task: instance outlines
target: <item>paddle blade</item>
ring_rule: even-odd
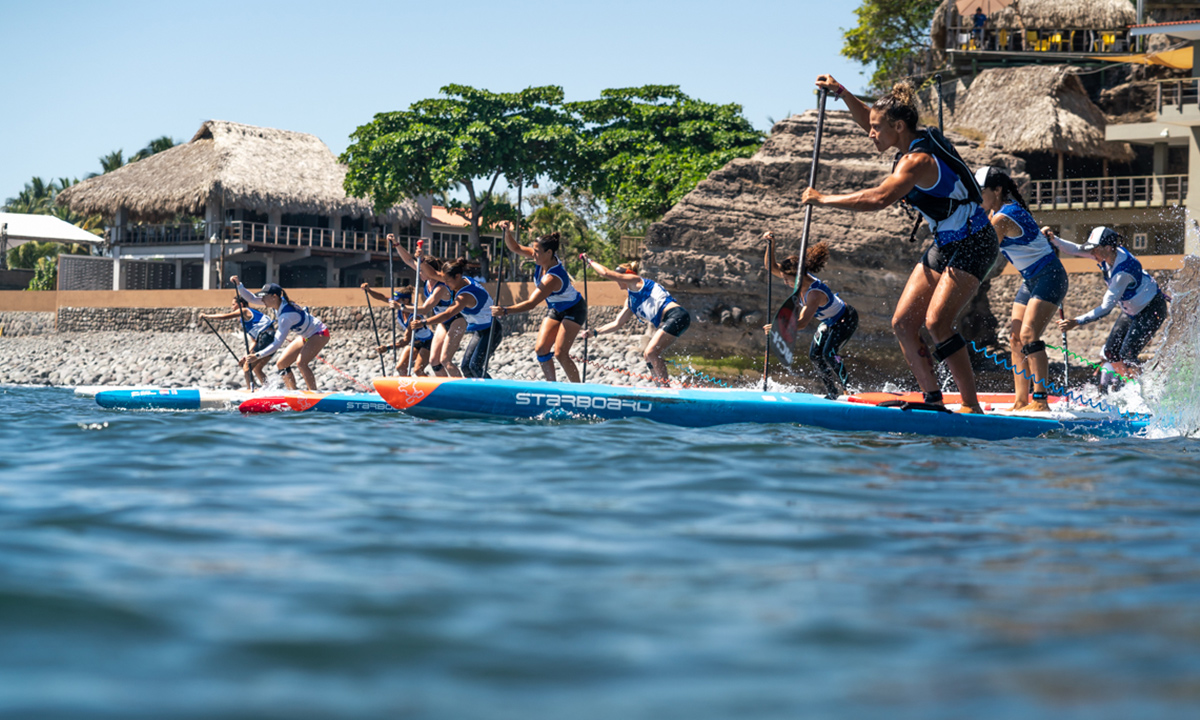
[[[796,327],[800,309],[797,302],[797,295],[793,294],[783,304],[775,315],[770,336],[771,343],[783,365],[791,372],[794,360],[793,347],[796,335]]]

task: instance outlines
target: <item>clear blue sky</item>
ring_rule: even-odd
[[[688,94],[707,101],[740,103],[753,125],[766,130],[770,121],[815,106],[811,80],[820,72],[831,72],[852,89],[866,84],[861,67],[840,57],[841,29],[853,26],[854,0],[638,2],[401,2],[336,1],[163,3],[159,2],[0,2],[0,7],[5,72],[0,77],[0,199],[14,196],[31,177],[80,177],[99,170],[98,157],[120,148],[128,156],[162,134],[186,142],[206,119],[220,119],[317,134],[336,154],[346,149],[349,134],[379,111],[402,109],[454,82],[503,92],[546,83],[563,86],[568,100],[591,99],[603,88],[676,83]]]

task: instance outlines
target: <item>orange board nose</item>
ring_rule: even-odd
[[[375,389],[388,404],[399,410],[405,410],[418,404],[441,384],[451,378],[413,377],[379,377],[372,380]]]

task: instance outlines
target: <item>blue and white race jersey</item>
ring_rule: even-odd
[[[251,320],[247,320],[242,315],[242,324],[245,331],[250,337],[257,340],[262,332],[272,327],[274,323],[270,317],[259,311],[252,308],[246,307],[252,315]]]
[[[444,295],[429,311],[433,316],[449,308],[453,303],[452,296],[453,294],[445,284],[441,282],[431,283],[431,281],[425,281],[420,284],[420,303],[423,307],[424,302],[432,295],[436,293],[439,287],[447,289]]]
[[[989,222],[986,211],[981,208],[979,190],[974,176],[954,149],[936,129],[923,129],[910,145],[908,152],[929,154],[935,161],[939,172],[937,181],[930,187],[914,186],[904,199],[924,216],[939,246],[963,239],[985,227]]]
[[[572,286],[571,279],[560,262],[543,274],[543,269],[539,266],[535,266],[535,283],[540,287],[544,285],[543,280],[552,276],[560,279],[560,289],[546,298],[547,305],[553,310],[559,311],[568,309],[577,303],[581,297],[580,293]]]
[[[1135,257],[1123,247],[1117,247],[1115,260],[1112,266],[1103,262],[1097,263],[1108,286],[1100,305],[1087,313],[1074,319],[1078,324],[1083,325],[1104,318],[1118,303],[1126,315],[1136,316],[1161,292],[1155,280],[1142,267]],[[1079,248],[1080,246],[1062,241],[1055,243],[1061,247],[1065,245]]]
[[[639,320],[648,323],[656,328],[660,325],[665,308],[676,300],[660,285],[649,279],[643,278],[641,290],[636,291],[628,290],[627,306]]]
[[[432,339],[434,335],[433,331],[427,327],[423,327],[415,332],[415,340],[421,342]],[[406,315],[403,310],[397,308],[396,312],[397,320],[406,331],[409,326],[410,316]],[[393,299],[398,302],[402,300],[394,294]],[[416,314],[419,320],[424,319],[424,315]]]
[[[817,290],[825,294],[827,299],[824,305],[819,306],[814,316],[815,320],[832,324],[838,321],[846,311],[846,303],[823,282],[810,274],[811,283],[810,290]]]
[[[488,329],[492,323],[492,314],[493,300],[482,284],[471,278],[464,278],[467,284],[453,294],[455,300],[464,293],[472,296],[475,300],[474,307],[461,310],[461,314],[468,323],[466,332],[477,332]]]
[[[1028,210],[1014,202],[1005,205],[997,212],[1013,221],[1023,233],[1020,237],[1000,237],[1000,250],[1022,276],[1027,279],[1031,278],[1047,265],[1057,260],[1054,250],[1047,238],[1042,233]]]

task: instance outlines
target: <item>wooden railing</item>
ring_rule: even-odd
[[[946,49],[962,51],[1028,52],[1105,54],[1126,52],[1129,43],[1126,28],[1101,29],[1067,28],[1048,28],[998,29],[988,26],[978,30],[971,24],[948,27],[946,33]]]
[[[1157,82],[1156,101],[1156,111],[1161,114],[1164,107],[1173,107],[1179,110],[1185,105],[1196,105],[1200,96],[1200,86],[1195,78],[1182,79],[1161,80]]]
[[[137,225],[109,228],[106,235],[110,243],[123,245],[142,244],[173,244],[202,243],[214,237],[227,242],[268,245],[283,248],[315,248],[356,253],[367,252],[387,254],[386,233],[281,225],[241,221],[235,221],[228,224],[212,225],[204,223],[160,225]],[[403,235],[401,240],[410,250],[414,249],[417,238]]]
[[[1026,195],[1027,203],[1040,209],[1096,209],[1130,207],[1162,207],[1181,204],[1187,197],[1188,184],[1186,175],[1158,175],[1151,176],[1114,177],[1032,181]]]

